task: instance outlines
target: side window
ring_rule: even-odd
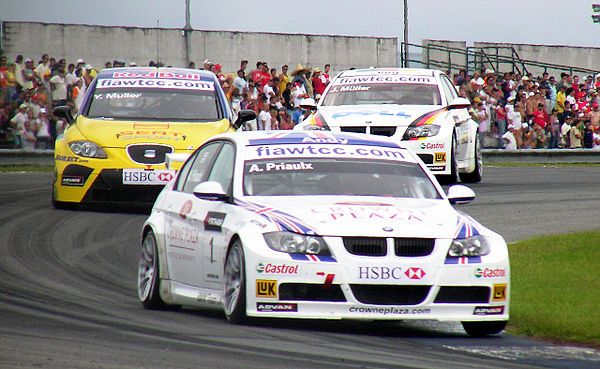
[[[230,190],[233,177],[235,155],[235,151],[233,145],[229,143],[225,143],[222,148],[216,160],[215,161],[209,176],[207,180],[219,182],[227,194]]]
[[[458,96],[456,89],[453,84],[449,81],[448,77],[444,75],[441,75],[442,84],[445,96],[446,96],[447,104],[448,104]]]
[[[178,191],[182,191],[186,178],[194,162],[197,157],[197,152],[196,152],[184,163],[182,167],[178,172],[177,180],[176,181],[175,186],[175,190]]]
[[[205,181],[215,156],[221,146],[221,142],[215,142],[207,145],[200,149],[196,156],[196,158],[191,166],[188,174],[183,185],[182,191],[192,193],[195,186],[201,182]]]

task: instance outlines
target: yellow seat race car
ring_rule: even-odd
[[[55,145],[55,173],[52,189],[52,203],[57,208],[85,203],[121,203],[152,204],[163,187],[174,177],[176,167],[167,169],[165,164],[168,154],[190,154],[207,139],[219,133],[234,131],[240,127],[242,123],[255,117],[255,112],[241,110],[234,122],[234,114],[215,75],[211,71],[169,68],[139,68],[114,68],[101,71],[87,89],[82,105],[74,118],[68,106],[61,106],[54,109],[55,116],[64,118],[69,124],[62,135],[57,137]]]

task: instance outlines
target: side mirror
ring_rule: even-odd
[[[65,105],[63,106],[58,106],[53,109],[53,114],[57,117],[65,119],[67,123],[72,124],[74,122],[74,118],[71,111],[71,108]]]
[[[470,101],[468,99],[460,97],[456,97],[458,98],[453,99],[448,106],[449,111],[450,110],[455,109],[461,109],[466,108],[468,109],[471,105]]]
[[[197,184],[194,188],[193,192],[196,197],[200,199],[218,201],[225,201],[228,197],[220,183],[215,181],[208,181]]]
[[[465,204],[470,202],[475,199],[475,194],[473,190],[463,185],[452,185],[448,190],[447,197],[451,204]]]
[[[244,110],[239,111],[237,120],[233,123],[233,125],[236,130],[240,128],[244,122],[250,121],[251,120],[256,119],[256,112],[252,110],[244,109]]]

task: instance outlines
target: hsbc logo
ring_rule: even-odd
[[[416,267],[412,267],[405,270],[399,267],[382,267],[375,266],[371,267],[358,267],[358,278],[365,280],[396,280],[405,279],[405,278],[418,280],[423,278],[426,274],[423,269]]]
[[[158,180],[164,182],[168,182],[172,180],[173,179],[173,175],[170,173],[159,173],[158,178]]]
[[[424,270],[420,268],[416,268],[412,267],[406,270],[404,274],[410,279],[417,280],[422,279],[426,274]]]

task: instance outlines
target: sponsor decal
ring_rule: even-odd
[[[171,241],[177,241],[181,243],[190,244],[198,244],[199,240],[199,230],[195,228],[191,227],[182,227],[174,225],[169,225],[167,233],[167,239]]]
[[[55,158],[56,161],[73,162],[88,162],[88,160],[77,157],[68,156],[60,155],[56,155]]]
[[[204,226],[205,230],[208,230],[221,232],[222,230],[222,225],[226,216],[226,214],[225,213],[215,212],[208,212],[204,220]]]
[[[256,280],[256,297],[262,297],[277,298],[277,280]]]
[[[475,271],[474,275],[478,278],[489,278],[506,277],[506,270],[501,268],[497,268],[493,269],[489,268],[481,269],[483,268],[476,268]]]
[[[181,133],[161,130],[132,130],[128,131],[123,131],[116,133],[116,138],[124,140],[136,140],[140,139],[149,140],[158,140],[175,141],[186,140],[187,136]]]
[[[444,171],[446,168],[446,166],[444,165],[427,165],[428,169],[432,171]]]
[[[471,257],[447,257],[445,260],[445,264],[460,264],[458,265],[470,264],[481,263],[481,257],[479,256],[475,256]]]
[[[339,134],[334,135],[331,133],[320,131],[281,131],[266,138],[254,139],[249,139],[249,146],[264,145],[279,145],[284,144],[288,145],[301,144],[329,144],[352,145],[365,145],[378,147],[401,148],[398,144],[388,141],[379,141],[365,136],[365,138],[358,138],[354,136]]]
[[[284,145],[256,146],[253,151],[249,151],[248,159],[256,159],[278,157],[316,157],[321,156],[337,158],[360,158],[399,161],[405,161],[410,160],[405,157],[405,149],[397,148],[383,148],[379,146],[360,146],[356,145],[350,146],[344,146],[340,144],[333,144],[331,145]]]
[[[413,267],[409,268],[405,271],[405,275],[410,279],[422,279],[426,274],[424,270],[420,268],[416,268]]]
[[[506,299],[506,293],[507,285],[505,284],[494,284],[493,287],[493,295],[492,300],[495,301],[505,301]]]
[[[365,266],[367,267],[358,267],[358,278],[368,280],[398,280],[403,278],[402,268],[398,267],[376,267],[378,266],[371,267]]]
[[[197,81],[201,80],[201,75],[198,73],[193,73],[186,71],[174,71],[170,72],[162,71],[155,71],[147,70],[149,71],[131,72],[114,72],[112,78],[148,78],[171,79],[193,80]]]
[[[370,307],[356,306],[358,307],[351,306],[348,311],[351,313],[376,314],[385,315],[417,315],[430,314],[431,310],[428,308],[406,308],[384,307]]]
[[[83,177],[79,176],[64,176],[63,174],[61,181],[61,185],[66,186],[83,186],[85,181]]]
[[[444,152],[436,152],[434,155],[434,161],[435,163],[446,162],[446,153]]]
[[[190,212],[192,208],[192,201],[190,200],[186,200],[182,206],[182,207],[180,210],[179,214],[182,219],[186,219],[187,216]]]
[[[293,303],[273,303],[261,302],[257,302],[257,310],[260,312],[298,312],[297,304]]]
[[[299,162],[301,163],[267,163],[259,165],[260,164],[252,164],[248,170],[249,173],[257,172],[272,171],[297,171],[314,170],[312,163]]]
[[[375,115],[382,116],[399,117],[410,118],[410,115],[401,111],[389,111],[385,110],[381,111],[375,111],[363,110],[361,111],[357,111],[337,112],[331,115],[333,119],[334,119],[357,115],[360,116],[371,116]]]
[[[474,315],[499,315],[503,314],[504,310],[504,306],[478,306],[474,308],[473,316]]]
[[[379,75],[377,76],[361,76],[345,77],[337,78],[334,83],[336,85],[348,85],[368,83],[407,83],[430,84],[435,84],[435,80],[433,77],[421,76],[399,75]]]
[[[113,88],[117,87],[120,88],[149,88],[172,89],[191,90],[214,91],[214,82],[210,81],[191,81],[173,80],[161,78],[134,78],[128,79],[106,78],[98,81],[96,85],[96,89]]]
[[[276,264],[267,263],[259,262],[257,265],[256,269],[258,273],[273,274],[296,275],[298,274],[298,265]]]
[[[196,258],[192,255],[186,254],[188,253],[173,250],[169,250],[168,255],[169,259],[178,260],[188,262],[195,262]],[[169,245],[169,247],[174,248],[182,249],[190,251],[194,250],[192,249],[186,248],[173,245]]]
[[[408,221],[421,222],[426,215],[423,211],[398,208],[392,205],[387,204],[367,203],[358,203],[355,205],[352,203],[337,203],[336,206],[331,206],[320,208],[314,208],[310,210],[314,213],[325,214],[333,220],[344,219],[363,220],[375,220],[377,219],[384,220]]]
[[[164,185],[174,178],[175,170],[158,170],[136,169],[123,169],[122,176],[122,184],[145,185],[151,185],[160,184]]]
[[[325,278],[324,284],[323,287],[325,289],[329,289],[331,286],[335,277],[335,274],[327,274],[324,272],[317,272],[316,274],[319,276],[324,276]]]
[[[445,144],[443,143],[434,143],[424,142],[420,144],[420,148],[423,149],[427,150],[440,149],[445,149]]]

